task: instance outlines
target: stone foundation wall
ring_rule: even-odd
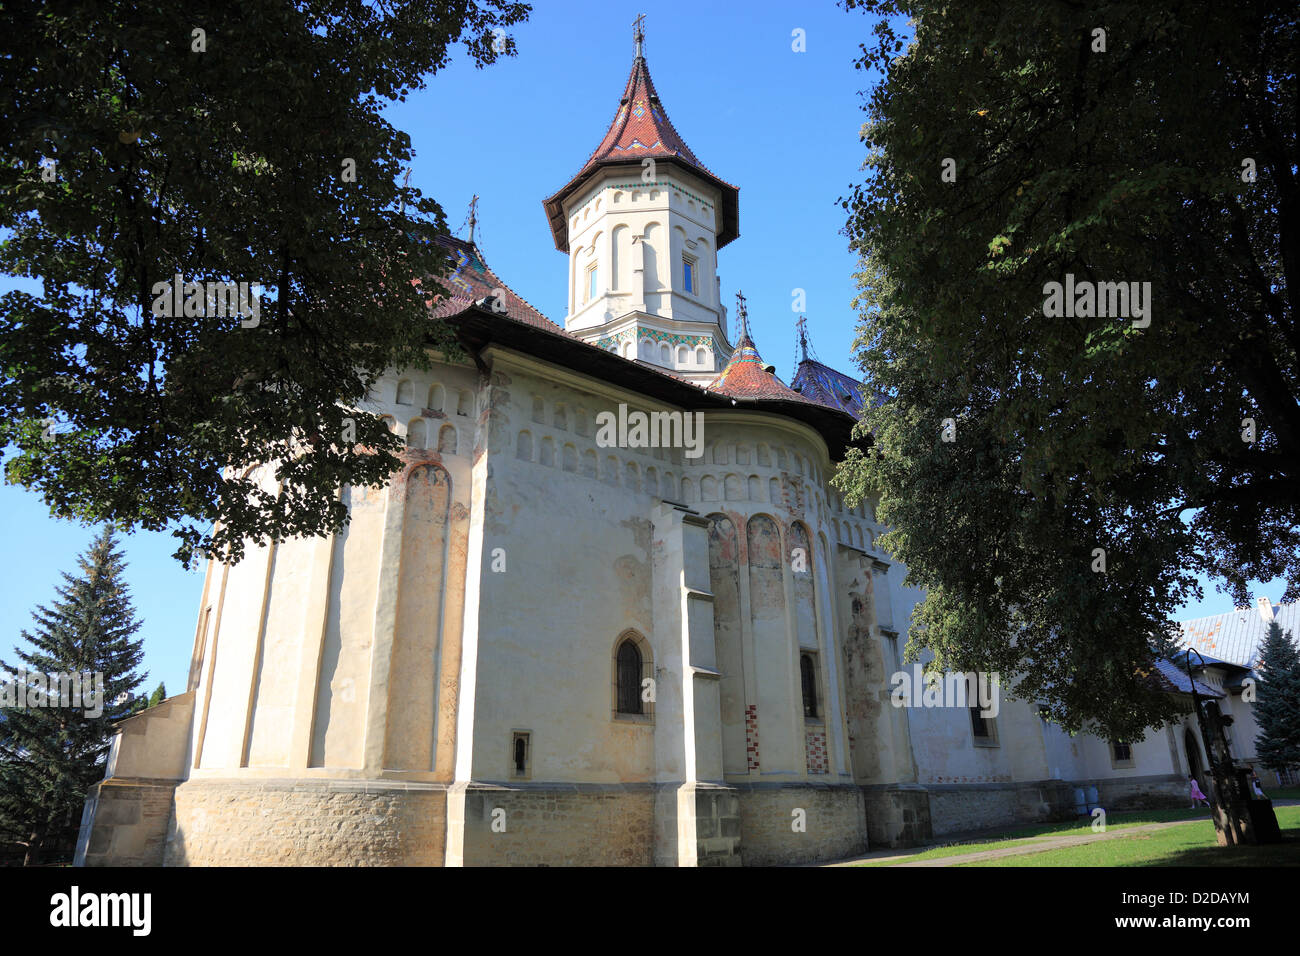
[[[889,847],[901,848],[927,844],[933,840],[929,795],[922,787],[906,788],[886,786],[869,786],[863,788],[869,844],[872,848]]]
[[[947,785],[928,785],[931,822],[934,836],[1015,825],[1070,819],[1073,815],[1073,785],[1058,780],[1034,783]]]
[[[172,812],[175,783],[131,778],[111,778],[95,785],[88,794],[84,808],[74,866],[162,866]]]
[[[835,860],[864,853],[868,845],[865,805],[862,790],[855,785],[792,784],[735,785],[739,795],[741,826],[741,850],[745,866],[783,865]],[[795,809],[804,809],[804,832],[794,831]]]
[[[256,865],[345,866],[352,865],[443,865],[446,828],[446,788],[440,785],[377,781],[311,780],[189,781],[175,789],[175,811],[166,849],[166,865]]]
[[[463,865],[469,866],[653,866],[655,789],[652,785],[547,785],[530,786],[470,787],[465,794]]]
[[[1133,778],[1115,778],[1077,783],[1073,786],[1096,786],[1098,790],[1098,803],[1108,811],[1189,807],[1191,803],[1188,783],[1184,777],[1173,775]]]
[[[741,814],[739,794],[735,790],[712,787],[695,790],[697,859],[696,866],[743,866],[743,847]]]

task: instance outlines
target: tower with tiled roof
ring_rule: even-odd
[[[735,350],[722,370],[708,385],[709,390],[734,399],[757,399],[802,402],[811,404],[813,400],[800,394],[786,385],[776,376],[774,367],[765,363],[758,351],[749,333],[747,311],[743,294],[737,292],[737,317],[740,328]]]
[[[623,356],[653,363],[700,385],[712,379],[731,356],[718,274],[717,251],[738,236],[738,189],[715,175],[699,161],[672,123],[651,79],[643,48],[644,34],[637,24],[635,57],[614,118],[594,151],[567,184],[544,202],[557,249],[568,254],[568,304],[564,327],[583,340]]]
[[[861,418],[867,402],[867,389],[864,383],[821,362],[811,350],[808,342],[806,317],[801,316],[797,324],[798,329],[800,358],[791,382],[791,388],[805,398],[844,412],[856,419]]]

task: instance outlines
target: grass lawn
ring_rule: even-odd
[[[1156,867],[1169,866],[1300,866],[1300,807],[1275,808],[1283,838],[1282,844],[1239,847],[1218,847],[1212,823],[1206,821],[1077,846],[980,862],[957,864],[963,866],[1106,866],[1110,867],[1127,866]]]
[[[1300,807],[1275,807],[1285,842],[1273,846],[1218,848],[1213,827],[1204,808],[1113,813],[1107,819],[1107,832],[1153,823],[1188,821],[1188,825],[1116,839],[1104,840],[1077,847],[1054,849],[980,862],[957,864],[963,866],[1165,866],[1174,865],[1217,866],[1300,865]],[[1036,825],[1002,833],[996,837],[952,844],[890,860],[862,862],[859,866],[895,866],[905,863],[1033,844],[1036,838],[1056,836],[1078,836],[1092,833],[1091,822],[1084,820],[1064,823]]]
[[[1032,825],[1000,833],[996,836],[940,846],[901,858],[882,861],[869,861],[856,865],[865,866],[895,866],[903,862],[959,855],[1029,843],[1033,837],[1064,835],[1081,835],[1091,832],[1091,818],[1061,823]],[[1209,827],[1208,810],[1202,808],[1194,809],[1180,809],[1126,812],[1110,814],[1107,818],[1107,830],[1152,823],[1203,819]]]

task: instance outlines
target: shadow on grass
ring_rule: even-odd
[[[1251,846],[1208,846],[1191,848],[1171,853],[1142,862],[1120,864],[1126,866],[1163,867],[1171,866],[1226,867],[1300,866],[1300,832],[1292,830],[1284,833],[1282,843]]]

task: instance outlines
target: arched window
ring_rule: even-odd
[[[620,714],[642,714],[641,686],[642,676],[642,656],[635,641],[628,637],[620,644],[617,654],[616,680],[617,696],[616,712]]]
[[[805,718],[818,719],[818,709],[814,658],[809,654],[801,654],[800,659],[801,682],[804,713]]]

